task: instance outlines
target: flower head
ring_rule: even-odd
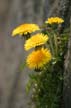
[[[12,33],[12,36],[19,35],[17,34],[21,35],[34,32],[41,29],[39,27],[37,24],[23,24],[19,26],[14,29]]]
[[[28,50],[34,47],[45,44],[47,42],[48,38],[48,36],[41,33],[39,33],[32,36],[32,37],[27,40],[26,41],[24,48],[25,46],[25,50]]]
[[[26,61],[29,68],[33,68],[36,69],[34,68],[38,69],[41,68],[47,63],[51,60],[52,57],[50,51],[47,49],[42,48],[42,49],[34,51],[29,55],[28,56]]]
[[[50,17],[52,18],[48,18],[47,22],[46,20],[45,23],[50,24],[59,24],[64,22],[65,21],[61,18],[57,17]]]

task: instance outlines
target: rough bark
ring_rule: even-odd
[[[63,103],[62,101],[63,105],[63,108],[71,108],[71,83],[70,85],[71,79],[71,33],[69,33],[69,37],[68,46],[67,45],[68,50],[66,54],[65,55],[65,61],[64,68],[65,66],[64,76],[63,91],[63,101],[62,99]],[[61,0],[60,3],[59,12],[59,16],[63,18],[65,22],[64,23],[61,28],[61,32],[63,32],[64,28],[68,28],[71,29],[70,24],[71,9],[71,1],[69,0]]]
[[[64,79],[64,87],[63,94],[64,104],[64,108],[71,108],[71,32],[70,30],[69,38],[68,45],[68,50],[66,55],[65,66]],[[70,17],[70,29],[71,30],[71,19]]]
[[[70,13],[71,1],[69,0],[61,0],[59,3],[59,16],[63,18],[64,20],[64,24],[62,25],[63,29],[69,27],[70,25],[70,19],[71,11]]]

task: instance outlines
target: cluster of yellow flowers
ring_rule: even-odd
[[[36,24],[23,24],[19,26],[13,30],[12,35],[13,36],[19,35],[23,36],[26,35],[27,37],[28,33],[29,33],[31,37],[28,39],[26,41],[24,46],[25,50],[28,50],[32,48],[36,48],[35,49],[31,54],[29,54],[26,60],[26,62],[29,68],[31,68],[35,69],[36,67],[36,69],[44,67],[45,64],[49,62],[52,58],[51,52],[48,50],[50,49],[44,48],[45,43],[49,40],[47,39],[49,39],[47,35],[45,35],[42,33],[37,33],[31,36],[31,33],[36,31],[41,30],[39,26]],[[58,24],[64,22],[64,20],[58,17],[50,17],[52,18],[48,18],[48,20],[44,23],[50,23],[48,24],[57,23]]]

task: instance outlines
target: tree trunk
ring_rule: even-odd
[[[69,38],[68,45],[67,49],[68,48],[67,54],[65,54],[65,61],[64,68],[65,66],[64,76],[63,91],[63,101],[62,99],[63,103],[62,101],[63,105],[63,108],[71,108],[71,82],[70,84],[71,80],[71,33],[69,33]],[[71,21],[70,23],[71,9],[71,0],[61,0],[60,3],[59,12],[59,16],[63,18],[65,22],[64,23],[61,28],[61,31],[65,30],[64,29],[64,28],[68,28],[70,32],[71,26],[70,28]]]
[[[70,35],[68,43],[68,51],[66,56],[65,65],[64,79],[64,90],[63,94],[64,102],[64,108],[71,108],[71,30],[70,32],[69,36]],[[70,19],[70,31],[71,29],[71,17]]]

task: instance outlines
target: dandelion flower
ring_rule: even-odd
[[[50,24],[59,24],[64,22],[65,21],[61,18],[57,17],[50,17],[52,18],[48,18],[47,22],[46,20],[45,23]]]
[[[36,32],[34,31],[40,30],[39,26],[36,24],[23,24],[15,28],[12,32],[12,36],[19,35],[17,34],[22,35],[24,34],[25,35],[29,33]]]
[[[27,40],[26,41],[24,46],[26,51],[27,50],[28,50],[34,47],[45,44],[47,42],[48,38],[48,36],[41,33],[39,33],[32,36],[32,37]]]
[[[26,61],[29,68],[32,68],[37,69],[41,68],[47,63],[51,60],[52,57],[50,51],[47,49],[42,48],[39,50],[34,51],[30,54],[29,54]]]

